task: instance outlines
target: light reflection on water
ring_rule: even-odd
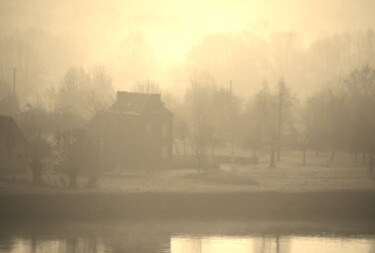
[[[171,237],[171,253],[221,253],[226,252],[249,253],[256,253],[260,252],[269,253],[340,253],[375,253],[375,237],[349,238],[326,237],[306,236],[267,237],[258,237],[254,236],[250,237],[183,237]]]
[[[304,236],[211,236],[193,236],[189,235],[177,236],[172,235],[168,238],[163,237],[146,239],[141,242],[132,243],[127,237],[122,240],[112,240],[104,236],[103,238],[76,238],[72,237],[67,239],[49,238],[15,238],[6,242],[0,240],[0,252],[9,253],[57,253],[68,252],[83,253],[122,252],[137,252],[141,253],[148,252],[183,253],[222,253],[226,252],[247,253],[314,253],[375,253],[375,236],[357,237],[338,237]]]

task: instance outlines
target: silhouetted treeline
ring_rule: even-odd
[[[191,150],[200,163],[210,155],[214,154],[215,147],[230,145],[233,141],[237,147],[241,146],[252,150],[252,155],[257,156],[258,150],[270,152],[270,166],[275,167],[275,161],[282,159],[282,150],[302,150],[301,164],[306,164],[306,151],[314,151],[318,156],[321,151],[331,151],[330,160],[334,159],[336,151],[352,152],[355,163],[358,159],[358,154],[362,153],[362,163],[365,164],[371,149],[375,117],[372,111],[375,107],[375,70],[367,65],[353,71],[347,75],[337,79],[316,91],[305,99],[299,99],[282,78],[277,84],[271,85],[264,81],[262,87],[251,96],[247,98],[242,98],[231,91],[229,85],[227,89],[216,86],[213,77],[209,77],[205,74],[195,75],[183,101],[182,112],[176,111],[176,137],[185,143],[188,135],[191,146]]]
[[[189,72],[187,85],[182,96],[171,90],[164,90],[157,81],[144,77],[133,84],[134,92],[162,93],[162,99],[174,114],[175,154],[192,157],[199,172],[208,166],[215,166],[214,158],[218,148],[226,147],[232,157],[236,157],[236,149],[240,147],[249,149],[249,156],[257,157],[260,152],[269,154],[270,167],[276,167],[285,150],[301,150],[301,164],[308,163],[307,152],[313,150],[316,154],[329,149],[333,160],[337,151],[351,152],[355,161],[359,159],[357,154],[362,154],[362,163],[366,163],[375,117],[372,112],[375,105],[375,39],[373,30],[341,34],[322,38],[307,48],[300,47],[297,33],[281,33],[273,35],[269,40],[260,40],[254,37],[231,35],[209,36],[197,45],[193,46],[187,58]],[[17,37],[1,38],[0,51],[4,53],[1,61],[0,86],[1,91],[0,113],[14,116],[30,143],[30,159],[42,161],[44,166],[63,172],[70,178],[69,184],[62,179],[62,184],[73,187],[80,172],[86,169],[93,179],[89,182],[94,185],[100,169],[94,158],[103,141],[93,136],[87,137],[84,132],[84,126],[94,115],[106,110],[112,104],[114,93],[111,74],[102,65],[91,68],[68,67],[55,86],[37,75],[35,71],[43,71],[39,62],[43,62],[36,38],[43,37],[46,43],[51,35],[36,31]],[[134,36],[124,47],[144,42],[141,36]],[[253,83],[246,84],[239,82],[245,76],[251,77]],[[296,87],[311,92],[303,97]],[[52,52],[58,50],[58,44],[53,44]],[[144,56],[128,52],[134,58]],[[317,85],[312,93],[311,85]],[[13,66],[20,66],[11,71]]]

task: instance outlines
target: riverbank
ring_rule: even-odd
[[[259,192],[215,193],[153,193],[149,192],[137,193],[97,193],[93,192],[79,193],[44,193],[22,194],[0,194],[0,220],[61,220],[65,219],[94,220],[112,218],[116,218],[136,220],[152,219],[163,220],[177,219],[208,220],[300,220],[351,220],[355,221],[368,220],[375,220],[375,191],[327,191],[325,192],[304,192],[300,193],[292,192]]]
[[[0,181],[0,220],[52,220],[67,219],[92,220],[114,218],[133,220],[153,219],[158,220],[180,219],[201,220],[307,220],[351,220],[356,221],[375,220],[375,179],[364,166],[355,166],[350,162],[352,157],[341,153],[333,163],[323,164],[327,157],[322,155],[311,160],[310,165],[301,167],[297,156],[284,154],[283,161],[279,162],[277,168],[269,168],[265,158],[255,165],[234,166],[230,164],[220,164],[220,168],[199,173],[193,168],[180,169],[176,168],[154,170],[125,172],[100,175],[98,188],[92,189],[87,188],[87,178],[82,175],[79,179],[78,189],[68,189],[59,184],[61,175],[45,174],[45,186],[35,187],[28,180],[13,181]]]

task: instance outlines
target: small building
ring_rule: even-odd
[[[371,173],[374,173],[375,171],[375,125],[368,125],[361,129],[360,128],[362,135],[362,145],[364,146],[365,150],[364,150],[368,155],[369,162],[368,163],[368,168]]]
[[[165,106],[161,100],[161,94],[150,94],[118,91],[117,94],[117,100],[109,109],[93,117],[88,124],[88,131],[93,140],[99,143],[100,150],[99,153],[101,166],[110,169],[118,169],[148,167],[156,166],[168,163],[172,157],[173,131],[173,115]]]
[[[27,148],[28,144],[26,139],[17,125],[13,118],[9,116],[0,116],[0,172],[12,172],[20,170],[27,168],[28,160],[27,152]]]

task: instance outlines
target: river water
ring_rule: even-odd
[[[0,252],[9,253],[57,253],[70,252],[75,253],[124,252],[136,252],[140,253],[151,252],[184,253],[222,253],[226,252],[249,253],[330,253],[375,253],[375,234],[360,233],[356,229],[353,234],[346,228],[344,233],[339,232],[344,226],[335,231],[327,227],[309,227],[305,229],[301,227],[290,229],[285,223],[274,226],[271,222],[264,225],[260,221],[256,224],[243,222],[129,222],[111,221],[96,223],[91,222],[81,223],[72,222],[52,223],[9,223],[0,227]]]

